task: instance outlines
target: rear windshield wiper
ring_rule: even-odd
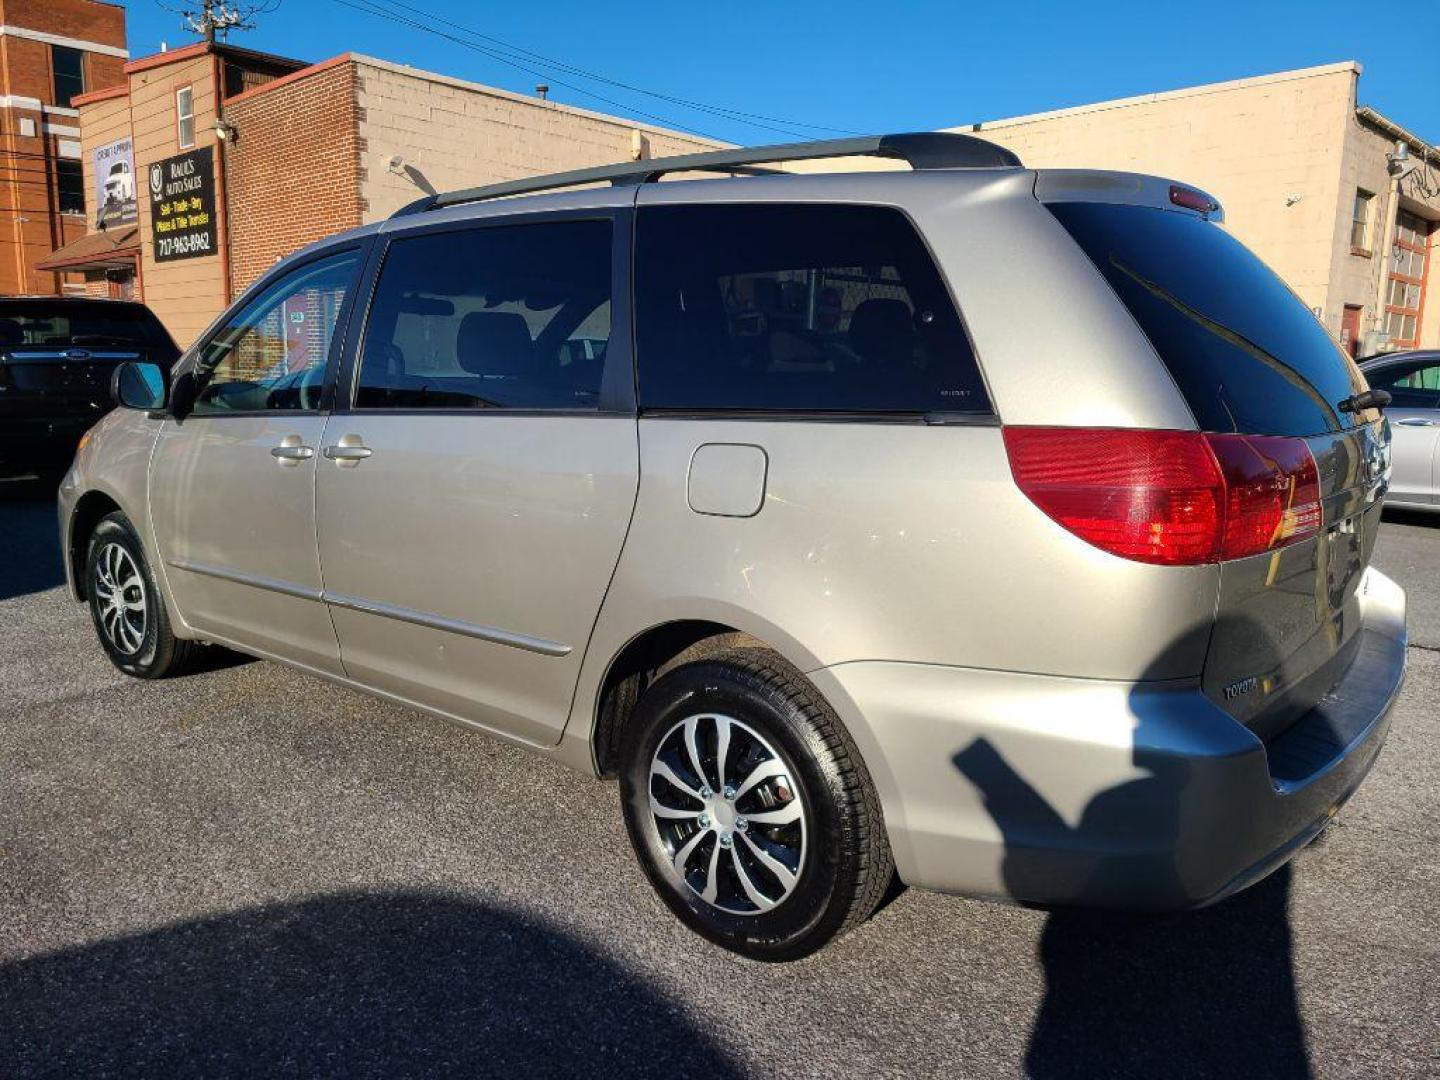
[[[1338,407],[1341,412],[1359,412],[1372,408],[1382,409],[1390,404],[1393,396],[1387,391],[1378,389],[1371,389],[1353,395],[1339,402]]]

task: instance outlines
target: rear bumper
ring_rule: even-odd
[[[846,721],[876,779],[900,876],[910,885],[952,892],[1002,896],[1029,902],[1156,910],[1198,906],[1216,901],[1264,877],[1311,839],[1355,790],[1373,764],[1388,731],[1388,713],[1403,680],[1406,642],[1404,593],[1395,583],[1371,568],[1361,586],[1363,637],[1348,672],[1317,707],[1268,745],[1212,704],[1193,681],[1126,683],[880,662],[837,665],[811,676]]]

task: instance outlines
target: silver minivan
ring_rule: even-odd
[[[231,306],[169,372],[133,363],[116,373],[117,410],[90,433],[61,489],[60,518],[71,585],[115,665],[141,679],[178,673],[207,642],[262,656],[498,736],[596,775],[615,778],[639,863],[672,911],[711,941],[760,960],[799,958],[867,918],[893,883],[1028,902],[1161,910],[1213,903],[1271,872],[1322,829],[1376,760],[1405,667],[1404,594],[1369,565],[1389,473],[1385,401],[1284,284],[1220,226],[1216,200],[1192,187],[1138,174],[1026,169],[1006,149],[966,136],[922,133],[644,161],[430,197],[383,222],[325,240],[279,263]],[[792,159],[890,157],[911,169],[805,174],[781,171]]]

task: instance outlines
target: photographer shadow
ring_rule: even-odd
[[[1306,1078],[1311,1072],[1293,970],[1288,908],[1290,868],[1283,866],[1264,880],[1213,907],[1167,914],[1124,913],[1112,909],[1125,903],[1116,890],[1136,885],[1161,908],[1183,906],[1190,898],[1175,860],[1157,856],[1157,838],[1181,838],[1182,799],[1224,799],[1225,791],[1194,775],[1188,758],[1167,749],[1175,724],[1153,716],[1142,692],[1131,698],[1136,721],[1131,757],[1137,776],[1094,795],[1073,827],[981,736],[953,756],[954,765],[977,789],[1004,838],[1003,878],[1008,895],[1024,899],[1061,895],[1076,897],[1079,907],[1049,907],[1038,950],[1046,985],[1025,1055],[1028,1074],[1036,1078],[1113,1076]],[[1220,815],[1243,813],[1221,806]]]
[[[680,1076],[737,1077],[743,1070],[667,995],[592,946],[529,916],[471,899],[404,891],[338,894],[235,911],[0,965],[0,1057],[6,1077],[315,1076]]]

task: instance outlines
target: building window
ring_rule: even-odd
[[[83,93],[85,89],[84,82],[83,54],[80,50],[57,45],[51,45],[51,58],[53,77],[53,92],[56,105],[71,108],[73,98]]]
[[[1357,189],[1354,201],[1351,232],[1351,250],[1368,251],[1370,209],[1373,198],[1372,194],[1361,189]]]
[[[177,132],[179,145],[182,149],[195,145],[195,124],[193,100],[193,88],[188,86],[177,90],[176,98]]]
[[[84,214],[85,204],[83,169],[80,161],[68,159],[56,160],[56,182],[58,207],[61,213],[73,213]]]
[[[1425,290],[1430,223],[1409,212],[1401,210],[1397,214],[1394,245],[1391,252],[1384,329],[1389,336],[1391,345],[1400,348],[1414,348],[1418,343],[1420,322]]]

